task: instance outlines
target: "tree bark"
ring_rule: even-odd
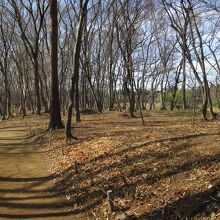
[[[50,120],[48,130],[52,130],[57,129],[64,128],[64,126],[61,120],[60,107],[59,93],[58,76],[58,31],[57,4],[57,0],[50,0],[50,28],[51,48],[51,55],[50,53],[51,61],[51,93],[50,114]]]

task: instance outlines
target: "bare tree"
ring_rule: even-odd
[[[80,61],[81,41],[83,33],[83,25],[85,24],[85,20],[87,13],[87,7],[89,0],[84,0],[86,1],[80,0],[79,17],[79,22],[76,36],[76,40],[74,49],[73,60],[73,74],[71,78],[71,85],[69,102],[68,111],[67,121],[66,126],[66,130],[65,132],[66,136],[66,140],[73,138],[72,134],[71,133],[72,112],[74,99],[75,90],[76,80],[79,79],[78,74],[79,76]]]
[[[32,63],[34,68],[34,80],[36,96],[36,114],[40,114],[41,112],[40,87],[39,89],[39,65],[38,61],[39,55],[39,43],[41,31],[43,26],[44,18],[44,17],[49,5],[48,5],[46,0],[41,1],[39,0],[36,1],[36,8],[33,0],[28,2],[21,0],[17,1],[13,0],[10,0],[10,3],[14,11],[13,16],[18,25],[21,32],[21,37],[30,57]],[[19,5],[25,9],[29,17],[29,20],[27,20],[23,17],[21,13],[21,8],[20,10]],[[32,21],[33,29],[33,36],[30,36],[30,32],[27,31],[27,27],[29,26],[30,20]]]

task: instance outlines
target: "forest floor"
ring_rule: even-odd
[[[220,136],[219,119],[214,121],[202,121],[197,116],[192,127],[191,112],[157,113],[145,113],[145,125],[142,125],[140,118],[130,118],[127,113],[111,112],[100,114],[81,115],[82,123],[74,124],[73,133],[78,139],[67,145],[65,143],[63,130],[48,133],[43,132],[48,124],[48,115],[37,116],[27,116],[22,123],[26,121],[35,125],[35,135],[40,140],[38,144],[38,152],[43,152],[43,156],[47,162],[45,166],[49,166],[54,183],[52,188],[57,196],[66,200],[61,202],[62,206],[65,210],[66,215],[75,214],[81,219],[114,219],[125,213],[140,219],[220,219]],[[113,190],[115,211],[109,214],[106,198],[106,190]],[[74,170],[74,160],[78,165],[78,174]],[[17,123],[19,119],[12,119],[10,123]],[[41,164],[38,169],[43,169]]]
[[[201,219],[220,219],[220,142],[219,121],[201,121],[200,117],[196,117],[194,126],[192,126],[191,112],[159,113],[149,113],[145,115],[145,122],[143,126],[140,118],[132,118],[124,113],[113,112],[101,114],[82,115],[82,122],[74,126],[74,135],[79,139],[67,146],[65,145],[63,131],[54,132],[46,137],[52,141],[42,148],[49,150],[47,156],[51,162],[51,169],[56,173],[63,173],[57,181],[57,186],[75,206],[78,210],[86,210],[91,219],[114,219],[118,213],[126,212],[141,219],[184,219],[188,218]],[[109,215],[106,199],[106,190],[113,190],[116,212]],[[79,174],[74,174],[73,167],[74,161],[77,161]]]

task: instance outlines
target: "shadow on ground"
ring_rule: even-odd
[[[114,191],[115,198],[118,200],[122,199],[126,196],[138,200],[136,196],[136,188],[142,186],[151,186],[167,178],[173,177],[185,172],[201,167],[220,163],[220,154],[214,154],[207,156],[190,160],[182,164],[163,164],[163,160],[170,159],[180,155],[185,150],[193,146],[189,141],[183,145],[182,140],[192,140],[206,134],[196,134],[171,138],[148,142],[138,145],[130,146],[124,149],[102,155],[84,163],[78,165],[79,174],[74,172],[74,165],[60,173],[52,175],[35,177],[9,176],[0,176],[0,184],[6,184],[0,191],[0,207],[8,209],[8,213],[0,214],[0,218],[15,218],[19,219],[32,218],[60,217],[81,214],[98,207],[106,201],[106,191],[110,189]],[[151,211],[137,217],[137,219],[182,219],[191,218],[200,213],[207,215],[220,209],[219,205],[220,201],[217,195],[220,189],[220,185],[217,183],[208,190],[186,196],[162,207]],[[129,157],[125,154],[138,151],[155,142],[162,143],[168,140],[176,144],[170,152],[140,152]],[[14,209],[23,210],[36,210],[38,213],[30,214],[13,214],[9,211]],[[162,161],[163,166],[160,173],[154,169],[154,163],[158,161]],[[107,163],[110,158],[119,158],[112,163]],[[37,143],[41,137],[39,136],[33,140]],[[118,210],[123,209],[131,207],[120,207],[119,205]],[[151,197],[151,194],[145,194],[146,198]],[[216,134],[207,134],[208,137]],[[16,186],[11,188],[11,183]],[[6,153],[10,156],[10,151]],[[108,172],[113,174],[108,176]],[[48,184],[48,182],[53,182],[53,184]],[[14,196],[19,194],[23,196]]]

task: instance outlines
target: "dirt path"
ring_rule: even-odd
[[[73,204],[68,204],[66,198],[59,196],[59,192],[54,188],[54,176],[51,176],[46,167],[47,165],[42,156],[42,153],[37,151],[36,137],[30,134],[29,127],[25,126],[13,126],[2,128],[0,128],[0,218],[3,219],[43,219],[47,218],[52,219],[81,219],[71,215],[73,213]]]

